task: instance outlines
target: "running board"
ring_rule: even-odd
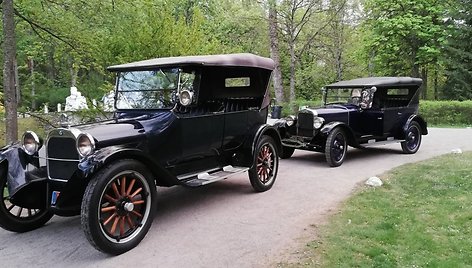
[[[395,139],[392,137],[388,137],[387,140],[379,141],[377,141],[374,139],[369,140],[367,143],[361,144],[360,144],[361,146],[366,148],[369,147],[380,146],[390,144],[403,142],[405,140],[401,140]]]
[[[219,169],[212,169],[207,171],[192,175],[186,175],[178,177],[179,180],[182,180],[189,179],[185,181],[184,180],[183,184],[192,187],[196,187],[201,186],[222,180],[234,175],[239,174],[245,172],[250,169],[246,167],[234,167],[229,165]]]

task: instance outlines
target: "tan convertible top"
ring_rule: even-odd
[[[274,70],[274,63],[272,59],[248,53],[241,53],[237,54],[206,55],[198,56],[192,56],[172,57],[158,58],[117,65],[106,68],[111,71],[125,71],[147,69],[151,69],[156,67],[177,66],[189,66],[193,65],[212,66],[230,66],[255,67],[270,70]]]

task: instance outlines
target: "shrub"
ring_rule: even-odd
[[[419,111],[420,113],[428,123],[428,125],[439,126],[472,126],[472,101],[470,100],[468,101],[421,101]]]

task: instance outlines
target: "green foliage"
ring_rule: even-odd
[[[472,43],[469,41],[472,40],[472,0],[459,0],[455,2],[458,4],[458,8],[452,11],[451,17],[448,21],[451,29],[451,37],[446,47],[444,58],[446,69],[447,79],[444,86],[443,95],[446,99],[450,99],[463,100],[472,99]]]
[[[430,126],[472,126],[472,101],[471,100],[467,101],[421,101],[420,106],[419,113],[423,116]]]
[[[472,202],[472,175],[471,170],[472,152],[461,155],[447,155],[423,162],[405,165],[381,176],[385,184],[380,188],[362,188],[343,205],[339,213],[333,216],[320,230],[320,238],[308,244],[305,258],[300,262],[318,267],[468,267],[472,261],[472,256],[467,249],[472,248],[472,240],[470,239],[472,214],[467,205]],[[292,266],[303,266],[300,264]]]
[[[369,29],[370,33],[366,42],[369,53],[375,62],[375,73],[387,75],[404,75],[420,77],[420,68],[425,69],[428,64],[436,64],[446,41],[447,33],[443,20],[446,8],[444,1],[418,0],[413,1],[409,0],[388,1],[378,0],[366,0],[366,8],[369,14],[369,18],[366,23],[365,27]]]

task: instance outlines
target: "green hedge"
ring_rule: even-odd
[[[472,126],[472,100],[467,101],[420,101],[420,113],[428,123],[429,126]]]

